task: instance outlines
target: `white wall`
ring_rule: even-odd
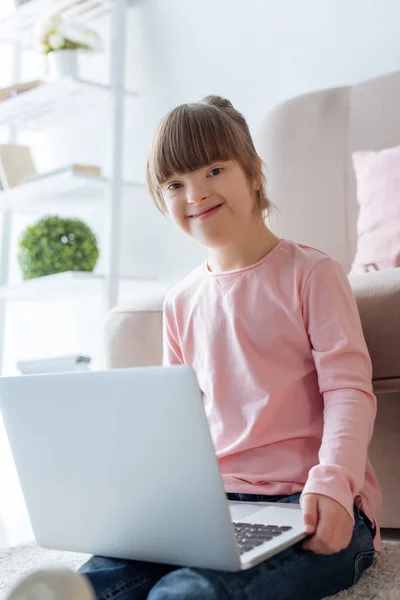
[[[400,16],[400,3],[396,0],[282,0],[201,0],[146,0],[143,4],[143,18],[149,63],[146,68],[159,97],[160,108],[166,109],[178,103],[198,99],[203,95],[213,93],[225,94],[247,117],[250,125],[254,130],[271,107],[282,100],[311,90],[354,82],[400,68],[400,38],[398,31]]]

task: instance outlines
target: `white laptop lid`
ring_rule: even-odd
[[[222,482],[195,373],[190,366],[150,367],[95,372],[25,376],[1,379],[0,384],[3,417],[36,538],[41,546],[125,558],[156,561],[184,565],[199,564],[199,550],[208,556],[205,565],[214,564],[216,569],[236,569],[240,563]],[[190,536],[197,541],[191,548],[187,541]]]

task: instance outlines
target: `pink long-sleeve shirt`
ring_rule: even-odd
[[[226,491],[271,495],[292,494],[298,492],[323,494],[338,501],[353,518],[353,506],[357,503],[376,526],[375,549],[380,550],[379,519],[381,492],[367,454],[376,412],[376,399],[372,391],[372,369],[355,301],[347,278],[340,264],[319,250],[287,240],[281,240],[276,247],[256,264],[229,272],[211,273],[205,263],[190,273],[168,295],[164,304],[164,365],[187,363],[194,368],[203,397],[204,405]]]

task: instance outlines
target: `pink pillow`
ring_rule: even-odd
[[[357,227],[358,237],[357,252],[350,273],[353,274],[396,267],[400,267],[400,146],[377,151],[361,151],[353,153],[353,162],[357,183],[357,197],[360,208]]]

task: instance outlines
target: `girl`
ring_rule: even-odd
[[[370,566],[380,545],[378,522],[381,493],[367,456],[377,406],[371,384],[371,366],[355,302],[345,274],[337,262],[319,250],[275,236],[263,220],[270,209],[259,159],[243,116],[225,99],[211,95],[198,103],[178,106],[164,118],[155,136],[148,163],[148,187],[160,210],[187,234],[208,248],[208,260],[184,279],[169,293],[164,306],[164,364],[190,363],[196,371],[226,491],[229,499],[301,503],[309,538],[246,572],[229,573],[92,557],[78,575],[65,572],[36,574],[36,580],[46,584],[56,600],[165,600],[169,599],[320,600],[356,583],[364,569]],[[35,576],[21,583],[10,598],[23,598],[23,591],[35,589]]]

